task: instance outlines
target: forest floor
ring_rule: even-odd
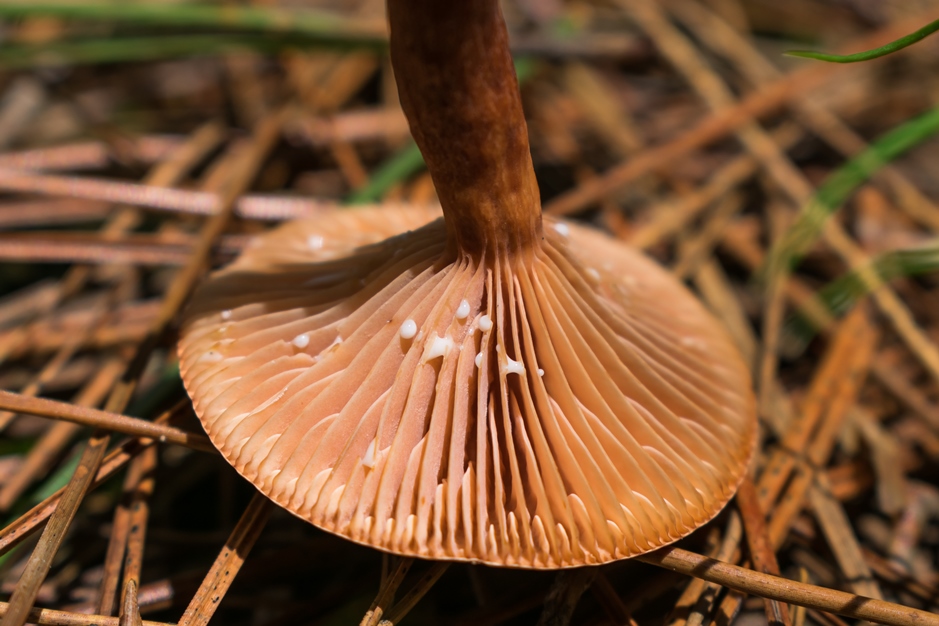
[[[179,2],[0,2],[0,390],[0,563],[0,610],[39,624],[120,624],[335,625],[382,619],[410,624],[720,624],[842,625],[870,606],[885,624],[916,624],[900,606],[939,612],[939,72],[939,36],[880,59],[849,65],[786,57],[792,47],[851,53],[883,45],[939,18],[939,0],[793,0],[510,0],[505,4],[545,213],[593,225],[646,252],[688,285],[727,328],[753,374],[761,425],[760,449],[742,493],[720,516],[678,544],[685,555],[699,554],[742,566],[726,575],[726,587],[633,560],[560,573],[405,560],[339,539],[267,504],[205,441],[179,378],[175,349],[178,315],[205,270],[230,262],[253,236],[284,220],[358,204],[433,204],[436,194],[401,112],[386,51],[386,30],[381,0],[260,1],[236,6]],[[121,421],[89,407],[142,419]],[[764,572],[806,584],[795,587]],[[792,604],[762,600],[778,594]]]

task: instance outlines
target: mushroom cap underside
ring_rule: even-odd
[[[319,527],[366,545],[403,555],[530,568],[556,568],[601,563],[653,551],[684,536],[716,515],[735,492],[755,447],[755,409],[747,369],[724,330],[680,283],[651,260],[599,232],[545,217],[544,241],[530,250],[482,261],[450,251],[439,209],[342,209],[286,224],[256,239],[235,263],[210,277],[197,291],[187,314],[179,347],[182,378],[209,437],[238,472],[285,509]]]

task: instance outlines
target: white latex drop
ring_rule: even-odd
[[[406,319],[402,324],[399,331],[399,334],[402,339],[411,339],[415,337],[417,333],[417,326],[415,321],[411,319]]]

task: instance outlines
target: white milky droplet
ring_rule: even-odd
[[[545,373],[544,369],[540,368],[538,368],[537,372],[539,376],[539,377],[543,377]]]
[[[374,468],[375,462],[375,451],[376,441],[373,439],[370,443],[361,461],[362,465],[370,469]]]
[[[323,236],[317,235],[312,235],[308,237],[307,242],[308,248],[313,251],[316,251],[322,249],[324,244],[324,240]]]
[[[303,333],[296,336],[292,341],[292,343],[296,348],[301,349],[306,348],[310,340],[307,334]]]
[[[475,358],[475,364],[477,368],[481,367],[482,359],[483,355],[482,352],[478,352]]]
[[[411,339],[415,337],[417,333],[417,326],[415,321],[411,319],[406,319],[402,324],[399,330],[399,334],[402,339]]]
[[[525,371],[524,365],[520,362],[507,357],[507,361],[505,366],[503,368],[503,372],[508,375],[509,374],[523,374]]]
[[[232,315],[232,311],[230,309],[226,309],[221,312],[221,316],[222,320],[230,320]]]
[[[478,324],[479,328],[484,332],[489,331],[493,327],[493,323],[491,319],[488,315],[484,315],[480,317]]]
[[[439,357],[445,356],[453,346],[454,342],[449,336],[443,337],[436,335],[427,347],[423,356],[422,362],[426,362]]]
[[[456,311],[455,315],[457,319],[463,319],[467,318],[470,312],[470,305],[467,300],[463,299],[460,304]]]
[[[561,236],[568,237],[570,234],[570,229],[568,225],[562,222],[557,222],[554,224],[554,228]]]

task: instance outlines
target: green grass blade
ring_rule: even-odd
[[[826,179],[810,202],[803,208],[796,222],[773,248],[759,275],[764,279],[772,273],[789,270],[816,240],[826,219],[842,206],[855,190],[883,166],[939,132],[939,106],[893,129],[879,138],[865,150],[850,160]]]
[[[888,251],[871,260],[870,267],[883,283],[899,278],[939,273],[939,239],[926,245],[912,249]],[[862,271],[852,271],[834,280],[818,291],[818,298],[834,316],[842,316],[852,309],[859,301],[870,293],[870,285],[862,276]],[[809,319],[797,313],[785,320],[783,332],[788,347],[787,351],[798,352],[813,338],[819,329],[815,328]]]
[[[374,171],[365,185],[349,195],[346,202],[351,205],[371,203],[380,201],[387,191],[394,185],[406,179],[423,168],[425,164],[421,152],[413,141]]]
[[[912,33],[878,48],[847,55],[838,55],[806,50],[796,50],[786,51],[784,55],[812,59],[836,63],[854,63],[878,58],[905,48],[923,39],[939,30],[939,19]]]
[[[277,7],[255,6],[165,3],[147,2],[47,2],[0,2],[0,18],[21,18],[45,16],[71,20],[122,22],[138,25],[169,27],[194,27],[249,30],[286,34],[291,33],[328,40],[354,41],[361,43],[384,43],[387,37],[383,21],[355,19],[321,11],[286,9]]]

